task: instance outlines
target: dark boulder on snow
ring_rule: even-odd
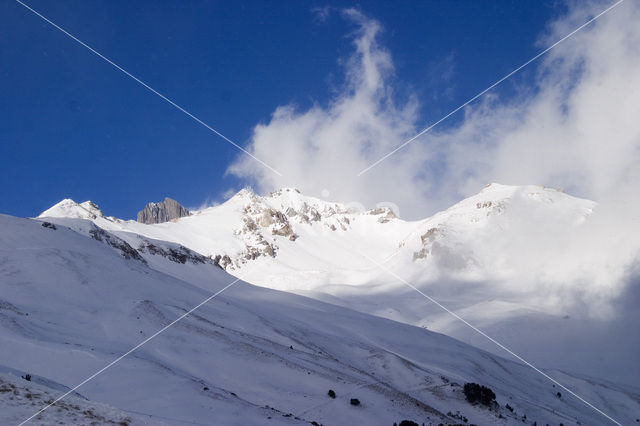
[[[399,424],[399,426],[420,426],[419,424],[411,420],[402,420]]]
[[[190,212],[176,201],[167,197],[162,203],[148,203],[143,210],[139,211],[137,217],[137,221],[141,223],[150,224],[167,222],[176,219],[190,215]]]
[[[467,401],[472,404],[479,403],[486,406],[490,406],[496,403],[496,396],[494,392],[489,388],[485,386],[474,383],[465,383],[463,390]]]

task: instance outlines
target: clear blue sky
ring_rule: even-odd
[[[313,9],[323,7],[356,7],[364,14],[379,21],[384,28],[380,41],[391,52],[396,68],[397,97],[416,92],[420,97],[422,120],[428,125],[543,49],[535,44],[547,22],[565,11],[556,1],[368,1],[364,3],[312,1],[167,1],[58,1],[24,0],[35,9],[243,146],[257,123],[265,122],[277,106],[293,102],[301,106],[326,102],[343,79],[340,62],[353,50],[348,36],[354,26],[335,13],[320,23]],[[131,219],[146,202],[169,196],[190,207],[220,198],[225,189],[242,187],[243,183],[224,172],[239,151],[13,1],[6,0],[0,4],[0,213],[32,217],[63,198],[97,202],[105,214]],[[536,71],[533,66],[498,90],[505,96]]]

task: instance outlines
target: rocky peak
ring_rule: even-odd
[[[142,211],[138,212],[137,219],[138,222],[148,224],[162,223],[181,218],[181,217],[190,216],[190,212],[176,201],[167,197],[162,203],[148,203]]]
[[[103,214],[99,208],[99,206],[91,201],[87,201],[83,202],[78,205],[83,208],[89,212],[89,213],[95,217],[104,217]]]
[[[395,214],[394,213],[390,208],[386,207],[378,207],[366,212],[370,215],[372,215],[379,216],[378,221],[378,222],[382,223],[386,223],[396,218]]]

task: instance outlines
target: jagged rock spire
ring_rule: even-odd
[[[137,213],[137,221],[146,224],[161,223],[187,216],[190,216],[190,212],[176,201],[167,197],[162,203],[148,203],[143,210]]]

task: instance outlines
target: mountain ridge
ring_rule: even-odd
[[[96,406],[93,401],[110,405],[114,417],[133,412],[131,423],[160,423],[167,419],[172,424],[204,423],[247,424],[301,424],[315,421],[326,424],[390,424],[409,418],[427,424],[458,423],[463,417],[476,424],[521,424],[526,414],[527,421],[600,423],[604,418],[578,400],[565,395],[559,398],[552,384],[530,368],[469,346],[444,335],[292,294],[256,287],[241,281],[78,390],[88,401],[84,407]],[[178,262],[155,251],[141,252],[144,262],[125,256],[107,240],[118,241],[119,235],[103,229],[103,239],[90,237],[96,223],[84,218],[59,218],[54,226],[43,226],[45,221],[0,216],[1,295],[0,314],[0,348],[12,347],[10,351],[0,351],[0,364],[70,388],[217,291],[234,282],[233,277],[209,262]],[[552,371],[548,372],[623,422],[630,422],[639,408],[637,393],[627,388]],[[478,382],[495,390],[498,405],[490,409],[466,403],[462,387],[465,382]],[[12,420],[28,416],[40,406],[22,405],[17,408],[0,392],[0,406],[11,405]],[[57,407],[50,407],[37,421],[44,423],[54,422]],[[348,403],[352,397],[362,402],[357,408]],[[46,393],[60,396],[60,389],[50,388]],[[132,235],[127,236],[128,245],[137,247]],[[335,390],[336,400],[326,396],[329,389]],[[152,241],[161,246],[171,243]]]
[[[81,217],[100,221],[103,227],[116,231],[129,231],[180,243],[205,256],[229,258],[222,267],[237,270],[249,261],[265,257],[277,258],[278,236],[294,242],[303,234],[311,234],[304,238],[322,237],[334,232],[352,232],[374,244],[366,234],[374,234],[388,238],[385,251],[389,254],[408,244],[414,250],[408,255],[414,260],[436,257],[443,263],[461,263],[461,270],[469,263],[479,263],[474,259],[443,259],[453,246],[463,246],[469,242],[443,236],[455,228],[454,232],[476,232],[497,216],[503,215],[505,210],[515,204],[521,209],[524,203],[549,210],[544,214],[562,214],[573,217],[573,226],[584,222],[591,213],[595,205],[592,201],[575,198],[558,191],[538,186],[510,186],[491,183],[477,194],[427,218],[411,221],[400,220],[389,207],[377,207],[366,211],[361,205],[336,203],[302,195],[296,188],[283,188],[261,197],[246,189],[241,190],[223,204],[191,212],[191,222],[199,222],[200,227],[185,225],[183,218],[173,218],[178,236],[165,232],[170,225],[164,225],[160,228],[136,226],[133,222],[104,216],[100,211],[92,216],[75,213],[83,206],[60,208],[61,204],[69,205],[73,200],[65,200],[42,213],[37,217]],[[218,218],[222,222],[217,227],[231,232],[233,236],[214,231],[208,242],[206,237],[196,236],[191,240],[188,234],[207,233]],[[436,240],[441,254],[432,247]],[[235,244],[227,243],[232,239],[237,240]],[[235,215],[237,220],[227,217]],[[301,234],[299,228],[307,232]]]
[[[577,262],[569,275],[564,264],[580,246],[581,235],[588,233],[597,207],[596,203],[540,186],[507,186],[493,183],[479,192],[428,218],[405,222],[387,208],[365,209],[356,203],[343,204],[306,196],[290,187],[261,196],[244,189],[220,205],[193,211],[191,216],[164,223],[150,225],[101,216],[91,219],[96,225],[123,240],[144,256],[146,240],[168,252],[184,247],[211,261],[238,278],[256,285],[295,293],[374,315],[444,333],[501,356],[501,349],[449,315],[413,289],[407,283],[463,316],[517,353],[527,355],[534,364],[631,384],[640,380],[640,370],[632,361],[640,351],[640,338],[617,332],[633,317],[633,313],[606,307],[617,302],[609,283],[591,278],[589,266]],[[618,316],[603,320],[591,311],[601,305]],[[61,218],[42,217],[41,220],[59,223]],[[616,278],[608,273],[609,281]]]

